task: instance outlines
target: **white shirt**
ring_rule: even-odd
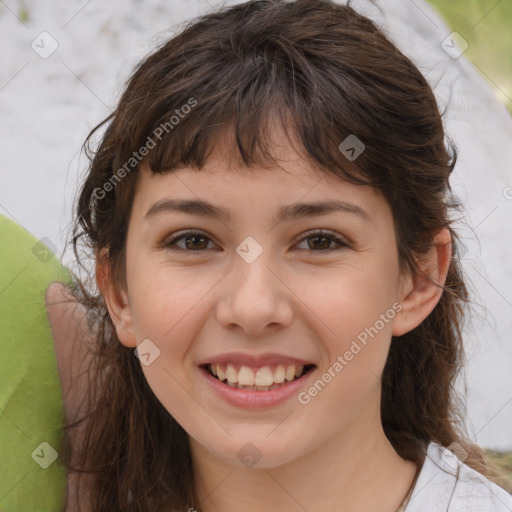
[[[426,457],[405,512],[512,512],[512,495],[502,488],[460,461],[455,454],[432,441],[428,447]]]

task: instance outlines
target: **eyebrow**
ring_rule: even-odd
[[[277,221],[284,221],[301,218],[315,216],[319,216],[335,212],[340,212],[349,213],[358,216],[368,222],[373,222],[369,214],[357,205],[345,201],[337,200],[328,200],[308,203],[293,203],[289,205],[281,207],[277,216]],[[182,199],[165,199],[157,202],[150,207],[146,213],[144,219],[149,220],[160,214],[171,212],[177,212],[204,217],[213,218],[228,222],[232,219],[231,210],[216,206],[211,203],[202,200]]]

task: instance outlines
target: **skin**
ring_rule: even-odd
[[[82,305],[77,303],[73,295],[65,285],[56,282],[50,285],[46,293],[46,301],[48,317],[52,331],[59,375],[62,388],[66,422],[70,423],[80,418],[80,409],[86,398],[87,380],[87,373],[91,371],[89,350],[93,348],[95,340],[94,335],[88,328],[85,309]],[[67,497],[66,512],[74,512],[79,510],[75,507],[78,484],[77,474],[69,473],[67,477]],[[71,446],[79,446],[87,423],[83,422],[78,428],[66,431]],[[80,500],[85,510],[89,510],[88,506],[87,487],[88,475],[83,475],[81,484],[83,488],[80,494]],[[75,452],[72,454],[71,463],[76,464]]]
[[[275,133],[275,153],[282,165],[276,167],[255,166],[248,170],[231,159],[226,145],[218,144],[202,171],[184,168],[171,173],[154,175],[142,168],[128,228],[126,286],[118,287],[111,278],[107,260],[98,260],[97,279],[122,343],[133,348],[147,338],[161,351],[159,357],[142,369],[155,395],[189,434],[201,506],[205,512],[242,510],[321,511],[355,510],[394,512],[405,497],[417,471],[416,465],[399,457],[383,433],[380,415],[381,377],[392,335],[400,336],[419,325],[438,303],[443,289],[421,276],[400,275],[392,213],[385,199],[370,188],[349,184],[321,173],[298,154],[281,134]],[[253,354],[274,352],[304,359],[317,366],[304,385],[306,390],[331,367],[365,328],[372,326],[397,302],[402,308],[335,377],[305,406],[295,396],[282,404],[258,411],[238,408],[223,401],[200,378],[199,362],[221,353],[237,351]],[[370,221],[345,212],[278,222],[273,218],[281,205],[341,198],[367,211]],[[167,211],[145,220],[146,212],[158,201],[169,198],[202,199],[232,211],[231,221]],[[419,262],[425,273],[444,285],[451,256],[451,234],[444,228],[435,236],[431,252]],[[264,252],[249,264],[235,250],[248,235],[255,239]],[[174,251],[164,244],[187,229],[203,231],[199,250],[182,238],[176,242],[182,251]],[[236,454],[249,442],[255,445],[262,457],[254,467],[247,468]],[[332,239],[326,250],[313,236],[320,229],[331,232],[349,245],[339,247]]]

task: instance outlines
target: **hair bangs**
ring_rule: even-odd
[[[152,172],[161,173],[184,167],[202,169],[217,144],[228,142],[230,162],[240,167],[263,166],[279,166],[279,160],[275,154],[277,133],[282,131],[296,153],[321,170],[353,183],[361,185],[377,185],[375,177],[371,177],[369,171],[372,156],[361,155],[356,162],[348,159],[340,149],[340,144],[349,137],[357,136],[358,126],[354,126],[354,106],[347,102],[344,106],[339,103],[339,93],[334,82],[326,84],[330,78],[288,48],[269,55],[268,48],[244,56],[223,57],[215,64],[223,72],[219,75],[202,70],[210,79],[202,81],[196,76],[190,78],[194,86],[175,81],[166,85],[168,94],[158,93],[163,100],[153,105],[146,98],[144,110],[140,112],[137,135],[131,138],[140,146],[151,140],[155,142],[146,159]],[[126,158],[138,148],[125,148]],[[363,127],[368,123],[362,117],[356,125]],[[333,98],[337,98],[337,109],[332,108]]]

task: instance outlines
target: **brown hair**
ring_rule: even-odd
[[[448,210],[461,207],[450,194],[449,177],[457,158],[456,147],[445,136],[434,93],[418,69],[386,37],[373,22],[350,8],[327,0],[299,0],[295,2],[264,0],[248,2],[210,14],[195,21],[141,62],[132,75],[115,112],[93,130],[84,145],[91,164],[78,199],[72,242],[77,259],[85,245],[96,259],[105,248],[114,280],[121,288],[125,282],[125,241],[142,153],[152,172],[169,172],[183,165],[201,169],[217,141],[228,132],[244,166],[272,161],[271,121],[277,120],[289,138],[299,142],[299,150],[321,170],[352,183],[374,187],[390,204],[394,218],[401,270],[419,272],[416,260],[431,247],[434,234],[446,226],[452,234],[454,251],[442,296],[434,310],[416,329],[393,339],[383,374],[381,412],[384,431],[400,456],[419,462],[426,442],[434,441],[446,447],[456,441],[468,451],[466,463],[497,482],[497,474],[479,447],[470,443],[463,425],[460,404],[452,386],[463,362],[462,329],[468,298],[457,252],[457,236],[451,226]],[[178,510],[201,507],[194,493],[193,471],[187,434],[154,396],[131,349],[121,345],[100,294],[82,288],[81,300],[89,309],[96,334],[94,369],[81,419],[67,426],[74,429],[87,419],[83,442],[73,448],[77,464],[69,464],[69,471],[88,472],[92,477],[90,493],[94,511],[155,511],[170,508]],[[365,151],[352,162],[337,148],[351,133],[364,143]],[[107,127],[95,152],[90,149],[92,138],[102,127]]]

